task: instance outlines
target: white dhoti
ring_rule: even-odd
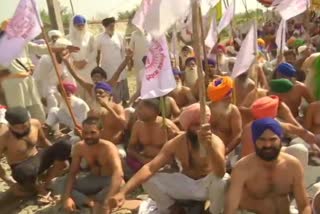
[[[164,173],[157,173],[145,183],[143,185],[144,189],[148,194],[156,203],[159,210],[161,214],[169,214],[170,212],[169,208],[174,205],[176,200],[188,200],[203,201],[210,200],[211,204],[210,209],[211,214],[219,214],[222,212],[224,205],[224,197],[227,185],[229,179],[229,175],[227,174],[222,178],[218,178],[216,175],[210,174],[202,179],[196,180],[192,179],[181,173],[174,173],[170,174]]]
[[[29,112],[32,118],[39,119],[42,123],[45,119],[45,115],[44,111],[38,91],[36,85],[35,80],[31,77],[19,78],[5,79],[2,83],[2,87],[5,95],[6,101],[8,107],[13,107],[20,106],[26,108]]]

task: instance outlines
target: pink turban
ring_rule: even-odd
[[[200,105],[199,103],[195,103],[185,108],[181,114],[179,118],[179,120],[180,124],[183,129],[183,130],[187,131],[192,125],[196,124],[200,124],[201,120],[200,119],[201,112],[200,111]],[[205,115],[206,113],[206,121],[209,121],[211,114],[210,110],[208,106],[206,106]]]
[[[77,85],[75,83],[66,81],[64,83],[63,81],[63,86],[66,92],[72,94],[74,94],[77,90]]]

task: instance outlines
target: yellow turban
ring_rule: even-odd
[[[258,38],[260,39],[257,39],[257,42],[259,46],[263,46],[264,48],[265,44],[265,42],[262,38]]]
[[[216,79],[211,83],[209,85],[207,91],[207,95],[209,99],[213,102],[217,102],[220,101],[228,95],[229,95],[233,88],[234,84],[232,78],[227,76],[223,76]]]
[[[8,25],[10,20],[8,19],[9,20],[4,20],[1,24],[0,29],[3,31],[5,31]]]

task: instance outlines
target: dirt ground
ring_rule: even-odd
[[[45,206],[37,206],[35,198],[20,199],[12,196],[8,191],[9,187],[0,179],[0,213],[3,214],[58,214],[63,213],[61,209],[61,204],[52,204]],[[130,71],[128,75],[128,82],[131,96],[134,93],[136,89],[135,83],[134,72]],[[4,158],[0,159],[0,163],[4,168],[9,175],[11,173],[10,168],[6,162]],[[123,210],[113,213],[115,214],[131,214],[130,210]],[[89,214],[91,213],[89,209],[80,211],[81,214]]]

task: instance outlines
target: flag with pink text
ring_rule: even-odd
[[[0,64],[4,66],[9,66],[14,59],[19,57],[27,43],[36,37],[41,33],[41,27],[39,21],[39,16],[38,12],[36,8],[36,4],[34,0],[20,0],[20,1],[17,7],[14,15],[11,19],[6,29],[4,35],[0,39],[0,56]]]
[[[160,37],[162,38],[152,40],[147,57],[144,74],[142,78],[141,93],[141,99],[147,99],[159,97],[163,96],[167,94],[176,88],[176,82],[172,70],[169,53],[167,42],[165,36]]]

